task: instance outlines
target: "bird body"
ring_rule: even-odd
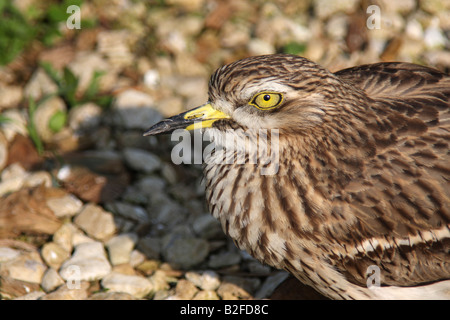
[[[218,69],[211,77],[209,89],[209,105],[216,112],[214,118],[207,118],[206,113],[188,112],[184,119],[208,121],[208,130],[219,147],[228,148],[223,142],[227,134],[233,135],[238,144],[256,144],[273,140],[277,143],[268,147],[270,151],[253,163],[248,155],[243,161],[219,161],[220,153],[211,153],[205,161],[204,172],[207,202],[211,213],[220,221],[224,231],[231,237],[239,248],[244,249],[263,263],[288,271],[304,283],[333,299],[450,299],[450,103],[450,77],[434,69],[407,63],[381,63],[351,68],[332,73],[307,59],[290,55],[267,55],[247,58]],[[275,174],[261,174],[261,170],[276,161]],[[149,134],[162,132],[151,128]]]

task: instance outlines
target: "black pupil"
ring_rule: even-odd
[[[271,99],[270,95],[266,95],[262,98],[266,101],[269,101]]]

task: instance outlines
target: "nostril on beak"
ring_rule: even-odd
[[[202,118],[204,117],[204,113],[197,113],[199,114],[194,114],[187,117],[186,119],[188,120]]]

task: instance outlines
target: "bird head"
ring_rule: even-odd
[[[332,108],[333,104],[329,97],[340,93],[329,90],[336,90],[338,79],[330,72],[310,60],[298,56],[283,54],[276,54],[250,57],[224,66],[215,71],[209,81],[209,99],[206,104],[162,121],[156,124],[146,131],[145,135],[153,135],[172,132],[176,129],[215,128],[224,130],[232,128],[259,129],[302,130],[313,127],[323,121],[328,109]]]

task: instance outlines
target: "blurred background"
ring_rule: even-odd
[[[173,165],[169,155],[174,144],[169,137],[143,138],[141,133],[157,121],[206,102],[209,76],[217,67],[251,55],[286,53],[304,56],[333,71],[357,65],[382,61],[404,61],[431,66],[448,73],[450,69],[450,0],[347,0],[337,1],[315,0],[242,1],[238,0],[69,0],[55,1],[20,0],[0,0],[0,298],[51,299],[222,299],[283,298],[273,291],[287,276],[261,264],[234,246],[206,210],[201,182],[201,165]],[[319,298],[314,292],[304,291],[295,298]],[[78,290],[70,290],[65,284],[70,280],[75,280]],[[74,274],[71,265],[80,266]]]

